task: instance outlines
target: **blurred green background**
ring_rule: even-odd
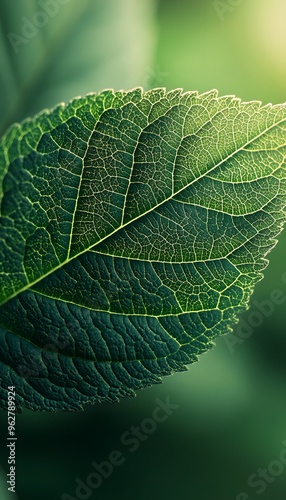
[[[271,479],[262,495],[247,484],[248,478],[260,468],[268,468],[286,446],[281,443],[286,439],[286,258],[286,236],[285,231],[271,256],[264,280],[257,285],[249,310],[241,318],[250,328],[249,338],[241,339],[241,323],[235,327],[234,337],[221,337],[213,350],[204,355],[187,372],[164,378],[163,384],[139,392],[136,399],[123,401],[118,404],[87,407],[85,412],[50,414],[25,411],[17,417],[17,496],[19,500],[60,500],[64,492],[75,498],[76,477],[84,479],[92,470],[91,461],[105,461],[113,449],[121,450],[126,461],[87,498],[107,500],[117,498],[126,500],[137,499],[254,500],[261,497],[265,500],[284,500],[286,488],[286,465]],[[0,132],[13,122],[81,94],[106,88],[129,89],[138,85],[148,88],[165,86],[169,89],[178,87],[203,92],[217,87],[220,94],[235,94],[243,99],[277,103],[286,101],[285,79],[286,73],[286,0],[175,0],[0,0]],[[151,415],[156,405],[155,398],[168,398],[180,407],[131,453],[120,442],[121,435]],[[0,416],[1,445],[0,462],[4,477],[7,472],[7,416],[3,411]],[[283,302],[272,306],[273,312],[266,317],[261,311],[264,301],[269,301],[275,289],[282,290]],[[1,499],[6,500],[2,483],[0,487]]]

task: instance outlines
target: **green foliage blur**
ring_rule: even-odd
[[[163,384],[139,392],[136,399],[89,407],[82,413],[45,414],[25,411],[17,417],[17,495],[19,500],[68,500],[64,493],[76,499],[76,477],[84,481],[94,469],[90,463],[107,461],[112,450],[120,450],[125,460],[85,498],[109,500],[115,498],[127,500],[183,499],[206,500],[284,500],[286,487],[286,466],[282,459],[286,436],[286,237],[284,232],[271,256],[264,280],[257,285],[248,311],[243,315],[232,336],[218,338],[215,349],[203,355],[187,372],[165,378]],[[0,0],[0,131],[13,122],[78,95],[107,88],[128,89],[138,85],[148,88],[163,86],[203,92],[217,87],[220,95],[235,94],[242,99],[276,103],[285,102],[286,0],[125,0]],[[122,435],[133,432],[131,426],[148,428],[146,421],[157,406],[156,400],[168,399],[179,407],[151,432],[142,432],[135,451],[121,441]],[[3,472],[7,474],[7,416],[3,411],[0,416],[1,447],[0,462]]]

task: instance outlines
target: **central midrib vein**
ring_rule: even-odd
[[[133,223],[159,207],[172,199],[180,193],[188,188],[193,184],[201,179],[233,157],[249,145],[264,135],[269,131],[286,121],[286,119],[284,118],[267,128],[234,151],[227,157],[223,159],[201,175],[177,191],[173,193],[167,198],[151,208],[150,209],[124,224],[121,224],[120,226],[97,242],[72,257],[67,259],[36,280],[27,284],[26,286],[17,291],[6,299],[0,304],[0,307],[21,293],[31,288],[51,274],[53,273],[81,255],[89,251],[109,238],[117,232]],[[92,135],[93,131],[89,138],[89,142]],[[71,237],[72,239],[72,232]]]

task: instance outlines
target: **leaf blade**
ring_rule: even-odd
[[[234,97],[218,98],[214,91],[206,94],[169,92],[159,89],[145,93],[137,89],[130,92],[105,92],[80,98],[13,129],[2,139],[2,157],[9,158],[9,168],[3,174],[2,225],[5,235],[19,229],[24,220],[31,224],[21,232],[26,244],[10,250],[10,263],[17,252],[25,271],[31,266],[24,287],[12,265],[10,272],[12,283],[0,309],[2,326],[5,338],[11,337],[1,355],[6,364],[12,364],[11,372],[20,384],[21,374],[15,373],[23,341],[27,360],[29,349],[34,349],[37,360],[34,365],[41,366],[40,377],[30,373],[27,388],[22,390],[22,403],[32,408],[57,409],[80,408],[87,401],[116,400],[123,395],[132,395],[135,389],[160,381],[160,376],[182,370],[212,345],[213,338],[230,330],[240,311],[246,308],[254,286],[266,265],[265,257],[272,247],[285,219],[286,191],[285,156],[286,105],[261,107],[259,103],[242,103]],[[51,339],[56,350],[46,367],[41,356]],[[14,179],[20,169],[20,176],[29,173],[33,190],[22,193],[28,177],[24,176],[18,186]],[[35,222],[51,236],[47,240],[32,227]],[[17,345],[15,360],[8,357],[13,345]],[[4,271],[2,275],[2,294],[8,279]],[[67,373],[72,373],[73,384],[69,385]],[[49,219],[41,218],[42,212],[49,213]],[[69,391],[60,384],[62,376]],[[14,134],[21,137],[21,143],[15,141]],[[38,204],[38,213],[30,208]],[[21,327],[25,336],[18,336]],[[42,183],[37,178],[38,171],[41,175]],[[22,164],[17,156],[21,152]]]

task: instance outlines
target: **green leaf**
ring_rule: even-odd
[[[1,406],[6,407],[6,386],[15,385],[18,407],[45,410],[81,409],[83,404],[101,401],[115,401],[122,397],[134,395],[135,390],[161,381],[161,376],[186,369],[185,365],[197,361],[197,356],[211,347],[216,336],[230,331],[240,311],[246,308],[253,289],[267,263],[265,257],[274,245],[285,220],[286,190],[285,155],[286,105],[263,106],[258,102],[243,103],[232,96],[218,97],[216,90],[199,96],[196,92],[153,90],[142,94],[141,88],[128,92],[114,92],[110,90],[80,98],[12,127],[0,142],[0,176],[2,189],[0,239],[0,285],[1,295],[0,320]]]

